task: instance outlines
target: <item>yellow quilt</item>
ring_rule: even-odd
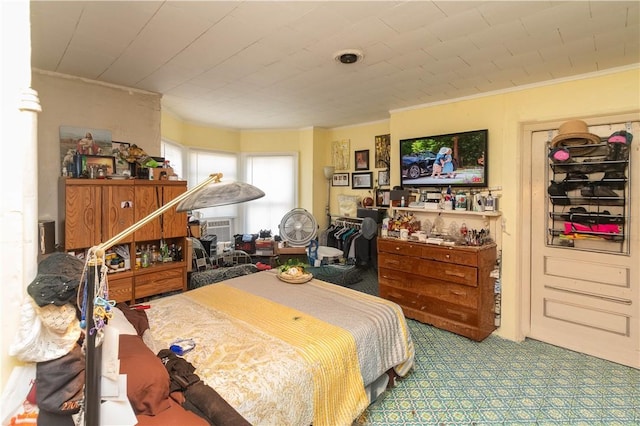
[[[354,338],[345,330],[314,318],[304,313],[223,284],[217,284],[200,288],[186,294],[205,305],[247,322],[263,331],[283,340],[296,348],[306,361],[312,372],[314,391],[314,425],[350,424],[353,419],[366,408],[368,402],[359,368]]]

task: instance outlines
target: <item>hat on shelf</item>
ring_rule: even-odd
[[[617,131],[610,135],[608,139],[608,143],[622,143],[628,145],[632,142],[633,136],[632,134],[624,130],[620,131]]]
[[[614,161],[621,161],[629,159],[629,147],[631,143],[633,138],[632,134],[624,130],[621,131],[617,131],[608,137],[607,142],[609,149],[609,153],[607,156],[607,160]]]
[[[549,153],[549,158],[555,163],[560,163],[569,162],[571,159],[571,155],[569,150],[565,148],[561,147],[554,147]]]
[[[598,148],[597,145],[601,143],[601,137],[589,132],[587,123],[581,120],[571,120],[560,125],[557,136],[556,134],[551,143],[553,147],[569,147],[575,155],[582,155],[587,154]]]
[[[82,276],[84,265],[83,261],[69,254],[57,252],[52,254],[40,262],[38,266],[38,272],[35,278],[27,287],[27,292],[39,306],[44,306],[50,304],[61,306],[67,303],[75,303],[80,280]]]

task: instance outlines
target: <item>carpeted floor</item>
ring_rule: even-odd
[[[366,410],[354,424],[359,425],[548,425],[640,425],[640,370],[630,368],[530,339],[520,343],[509,341],[492,335],[480,343],[412,320],[407,320],[416,350],[415,366],[408,376],[398,381],[396,387],[384,394]],[[375,269],[362,270],[363,280],[348,287],[364,292],[377,295],[377,277]]]

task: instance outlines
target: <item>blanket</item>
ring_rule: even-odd
[[[300,285],[279,282],[273,271],[265,271],[154,301],[148,313],[151,329],[160,346],[166,347],[177,338],[194,338],[197,347],[184,357],[198,369],[201,379],[215,390],[252,424],[288,424],[292,425],[327,424],[350,424],[369,403],[359,388],[371,384],[389,369],[395,367],[398,374],[405,375],[413,362],[413,347],[401,309],[397,305],[379,298],[316,280]],[[325,378],[320,377],[311,365],[317,361],[329,365],[318,348],[337,337],[346,350],[355,352],[355,356],[348,355],[339,362],[341,373],[328,371]],[[335,390],[322,391],[323,383],[334,381],[337,376],[342,381]],[[312,330],[318,330],[333,338],[317,340],[307,334]],[[361,373],[359,380],[350,374],[345,378],[340,376],[345,372]],[[226,308],[218,309],[208,305],[212,298],[214,305],[227,304]],[[332,401],[328,394],[346,401]],[[273,327],[283,329],[274,332]]]

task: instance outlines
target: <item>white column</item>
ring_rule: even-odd
[[[2,163],[0,170],[1,205],[0,210],[0,298],[3,304],[0,314],[0,345],[3,349],[0,355],[0,389],[5,385],[12,368],[19,361],[7,355],[7,349],[13,339],[20,315],[20,302],[26,294],[26,287],[36,275],[37,267],[38,214],[37,185],[37,113],[41,110],[37,93],[30,89],[31,78],[29,1],[25,0],[0,1],[0,55],[2,62],[0,69],[0,96],[2,107],[0,126],[0,156]]]

